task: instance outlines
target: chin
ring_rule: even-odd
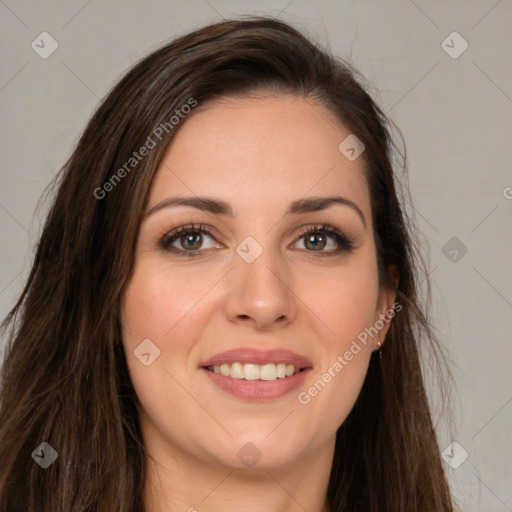
[[[227,456],[226,450],[216,458],[219,463],[234,470],[258,470],[276,468],[281,467],[293,461],[301,450],[296,444],[286,443],[282,437],[277,435],[272,439],[273,434],[268,435],[275,428],[275,424],[271,429],[259,435],[247,435],[230,439],[227,444],[231,446],[227,450],[230,456]],[[287,434],[289,440],[293,439],[293,434]]]

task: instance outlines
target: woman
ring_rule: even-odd
[[[438,355],[440,351],[416,295],[420,262],[414,252],[409,224],[396,193],[389,122],[361,85],[359,75],[345,63],[328,55],[289,25],[268,17],[219,22],[181,37],[143,59],[112,90],[92,118],[60,177],[57,194],[45,225],[26,287],[3,325],[12,327],[3,367],[0,413],[0,508],[5,511],[252,511],[453,511],[423,382],[418,349],[422,340]]]

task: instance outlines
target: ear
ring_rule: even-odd
[[[373,350],[379,350],[379,344],[383,344],[387,333],[391,324],[392,319],[401,308],[399,304],[395,307],[396,294],[395,290],[397,289],[399,281],[399,275],[398,268],[395,264],[389,267],[389,273],[392,282],[391,286],[387,285],[383,285],[380,290],[377,305],[375,319],[375,326],[378,330],[378,334],[373,339]]]

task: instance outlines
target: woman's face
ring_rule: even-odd
[[[382,319],[393,303],[393,293],[379,288],[369,192],[364,178],[362,157],[353,159],[350,140],[338,147],[351,134],[322,107],[296,96],[263,96],[257,99],[228,99],[197,107],[182,124],[169,146],[154,179],[137,245],[134,272],[122,301],[123,340],[130,374],[137,395],[146,448],[157,459],[164,453],[181,454],[202,464],[214,463],[233,468],[272,467],[296,462],[318,451],[332,457],[335,433],[352,409],[363,384],[372,352],[383,339],[390,322]],[[190,204],[179,204],[175,198],[187,200]]]

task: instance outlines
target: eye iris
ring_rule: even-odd
[[[200,233],[188,233],[190,234],[182,235],[180,239],[180,240],[182,247],[183,247],[187,249],[199,249],[202,243],[202,237]],[[195,239],[195,244],[194,242]],[[186,245],[189,244],[191,245]]]
[[[312,243],[312,247],[314,250],[323,249],[325,246],[326,241],[325,236],[317,233],[314,233],[307,236],[305,242],[307,248],[311,247],[307,245],[311,242]]]

